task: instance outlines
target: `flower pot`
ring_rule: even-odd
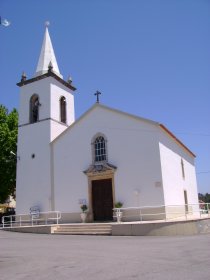
[[[123,213],[119,211],[116,212],[117,222],[120,223],[121,222]]]
[[[87,218],[87,213],[86,212],[82,212],[80,215],[81,217],[82,223],[85,223]]]

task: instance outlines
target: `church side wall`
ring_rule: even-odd
[[[54,178],[55,200],[55,210],[59,210],[65,212],[80,212],[79,201],[84,198],[88,203],[88,177],[83,173],[92,163],[92,158],[91,143],[93,136],[100,132],[104,134],[107,138],[108,158],[108,162],[115,165],[117,169],[114,176],[114,191],[116,201],[122,201],[125,207],[155,205],[162,205],[164,202],[162,186],[162,182],[158,141],[158,128],[153,124],[110,111],[100,108],[95,108],[88,115],[77,124],[67,131],[57,140],[53,143],[54,157]]]
[[[179,145],[162,132],[160,132],[160,142],[159,144],[163,179],[164,197],[166,205],[185,205],[184,191],[186,191],[187,195],[188,204],[198,204],[198,197],[196,177],[195,167],[194,162],[194,158],[186,151]],[[181,207],[178,211],[178,207],[168,207],[168,212],[179,211],[183,213],[185,211],[185,207]],[[181,160],[183,161],[184,174],[183,178]],[[194,207],[195,211],[198,208]]]

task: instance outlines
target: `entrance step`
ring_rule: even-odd
[[[74,235],[111,235],[112,233],[112,226],[109,224],[90,224],[86,223],[88,224],[80,224],[58,225],[54,231],[53,234]]]

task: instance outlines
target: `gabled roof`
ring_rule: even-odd
[[[100,103],[95,103],[93,106],[82,115],[71,125],[56,138],[51,142],[52,144],[55,142],[70,129],[74,127],[76,125],[92,111],[96,108],[99,107],[118,114],[122,114],[131,118],[149,123],[156,126],[169,136],[171,138],[180,146],[191,155],[191,156],[196,157],[194,153],[187,148],[179,139],[175,137],[175,135],[171,132],[162,124],[158,122],[153,121],[148,119],[133,115],[126,112],[121,111],[116,109],[111,108]]]
[[[177,137],[162,124],[159,124],[159,127],[168,135],[176,142],[181,146],[189,153],[190,153],[191,156],[196,157],[196,155],[183,144]]]
[[[122,114],[129,117],[139,120],[147,122],[154,125],[158,125],[158,123],[151,120],[150,120],[133,115],[116,109],[114,109],[110,107],[103,105],[100,103],[96,103],[92,106],[83,114],[72,124],[64,131],[54,139],[51,143],[54,143],[58,139],[70,129],[74,127],[76,125],[83,119],[92,111],[97,107],[102,108],[115,113]]]

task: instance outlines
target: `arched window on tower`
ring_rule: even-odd
[[[93,143],[94,149],[94,161],[97,162],[107,161],[107,154],[106,141],[104,136],[100,135],[96,137]]]
[[[30,101],[30,123],[36,123],[39,119],[39,107],[40,105],[39,100],[39,96],[36,94],[35,94],[31,96]]]
[[[66,99],[63,95],[60,99],[60,118],[61,122],[66,123]]]

